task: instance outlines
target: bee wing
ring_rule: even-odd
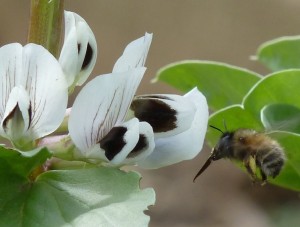
[[[210,156],[202,167],[196,175],[193,180],[194,183],[196,179],[198,176],[199,176],[208,168],[212,161],[212,156]]]

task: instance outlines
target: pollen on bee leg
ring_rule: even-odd
[[[255,175],[256,169],[256,157],[254,156],[255,157],[251,156],[249,158],[249,165],[251,169],[252,173],[254,173]]]
[[[250,155],[251,156],[247,157],[244,161],[244,164],[249,175],[253,183],[255,183],[257,180],[256,173],[255,175],[256,169],[256,162],[254,157]]]

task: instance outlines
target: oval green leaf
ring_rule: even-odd
[[[222,63],[207,61],[183,61],[167,65],[158,72],[154,81],[161,81],[165,82],[181,91],[186,92],[197,86],[200,91],[206,96],[210,109],[215,111],[230,105],[241,103],[243,98],[254,84],[260,80],[261,76],[255,73],[245,69]]]
[[[54,170],[48,171],[38,176],[33,183],[27,177],[28,173],[36,166],[40,165],[49,157],[49,153],[45,148],[39,151],[22,153],[16,151],[0,148],[0,226],[13,227],[22,227],[43,226],[47,227],[58,226],[72,226],[76,227],[87,226],[146,226],[149,222],[149,216],[145,215],[144,212],[148,206],[154,204],[155,196],[153,189],[147,189],[141,190],[139,187],[140,175],[136,173],[132,172],[127,173],[115,168],[103,167],[99,167],[71,170]]]
[[[277,71],[287,69],[296,68],[300,68],[300,63],[299,59],[300,53],[300,36],[291,36],[289,37],[283,37],[272,40],[265,43],[260,46],[257,53],[257,59],[267,67],[273,71]]]

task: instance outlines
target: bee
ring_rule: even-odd
[[[240,129],[231,132],[226,130],[225,132],[213,126],[209,126],[221,132],[222,134],[216,146],[212,150],[211,154],[203,166],[196,175],[193,180],[195,182],[196,178],[202,174],[210,165],[214,161],[225,158],[242,161],[253,183],[260,181],[262,185],[266,183],[269,176],[275,178],[280,172],[284,164],[286,159],[284,151],[278,142],[271,138],[265,133],[261,133],[251,129]],[[260,180],[256,173],[257,168],[259,169],[261,178]]]

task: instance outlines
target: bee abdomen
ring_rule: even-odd
[[[281,149],[277,147],[270,150],[263,158],[262,156],[261,164],[261,168],[264,173],[268,176],[275,177],[279,174],[283,166],[285,161],[285,157],[282,149]]]

